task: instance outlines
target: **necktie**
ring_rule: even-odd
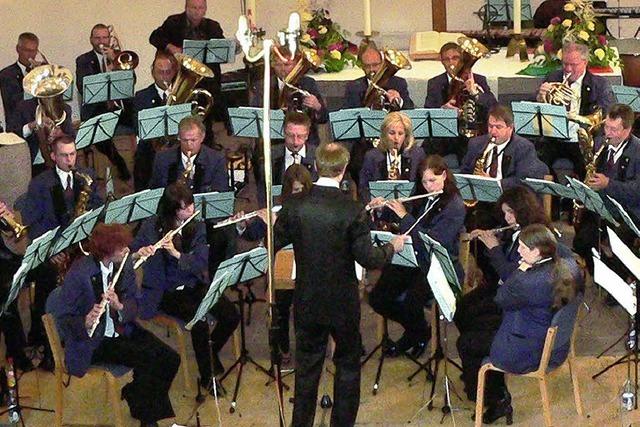
[[[614,153],[615,153],[614,150],[608,150],[608,157],[606,165],[607,172],[611,171],[614,167],[615,166]]]
[[[497,177],[498,165],[498,151],[497,147],[494,147],[492,151],[492,158],[491,163],[489,169],[489,175],[493,178]]]
[[[301,162],[301,157],[299,153],[297,152],[293,153],[292,152],[293,162],[295,164],[300,164]]]
[[[167,94],[165,90],[162,94],[162,104],[165,105],[166,105],[167,98]]]
[[[71,175],[67,175],[66,187],[64,192],[65,194],[65,198],[72,199],[73,197],[72,179]]]

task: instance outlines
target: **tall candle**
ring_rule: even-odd
[[[514,34],[520,34],[521,32],[521,0],[514,0],[513,18],[514,26]]]
[[[257,25],[256,14],[256,1],[254,0],[247,0],[246,4],[247,10],[247,14],[249,15],[250,23],[251,21],[251,26],[255,26]]]
[[[372,33],[371,28],[371,7],[370,0],[363,0],[364,2],[364,35],[369,37]]]

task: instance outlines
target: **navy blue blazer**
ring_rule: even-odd
[[[31,240],[58,226],[65,227],[71,222],[76,201],[85,183],[83,179],[74,174],[73,186],[74,194],[74,201],[72,205],[66,202],[64,196],[64,190],[55,168],[44,171],[31,180],[25,199],[25,208],[21,211],[25,224],[29,226],[28,232]],[[93,209],[101,205],[102,201],[97,189],[97,185],[94,171],[89,169],[77,168],[81,172],[87,174],[93,178],[93,182],[91,186],[91,193],[88,204],[88,209]]]
[[[449,89],[449,82],[447,73],[445,72],[428,80],[427,85],[427,95],[424,104],[424,108],[439,108],[449,101],[448,91]],[[479,118],[483,121],[487,121],[487,114],[490,108],[498,103],[488,84],[486,77],[475,73],[473,73],[475,83],[483,89],[484,93],[480,93],[478,100],[478,104],[480,108]]]
[[[534,145],[528,140],[514,133],[504,150],[502,158],[502,177],[501,184],[503,190],[520,184],[522,179],[526,177],[530,177],[542,179],[544,176],[544,168],[539,167],[539,163]],[[462,161],[461,168],[461,173],[466,174],[472,174],[475,166],[476,161],[483,153],[489,140],[489,134],[480,136],[469,139],[468,150]]]
[[[603,150],[596,163],[597,171],[604,174],[610,179],[607,187],[599,192],[602,194],[610,196],[617,200],[623,207],[631,212],[636,218],[640,218],[640,139],[632,134],[629,139],[624,148],[621,156],[610,171],[606,171],[607,155],[607,151]],[[600,148],[601,140],[597,140],[595,146],[596,151]]]
[[[136,92],[133,103],[136,112],[146,109],[165,105],[164,103],[159,95],[154,82],[147,87],[146,88]]]
[[[195,222],[194,227],[185,226],[183,233],[181,256],[179,260],[171,256],[164,250],[159,250],[143,264],[143,275],[141,296],[139,300],[139,315],[141,319],[148,319],[153,317],[158,313],[161,300],[165,291],[174,291],[178,286],[193,287],[206,281],[208,262],[208,250],[205,226],[203,222]],[[155,244],[163,237],[158,222],[157,216],[153,216],[144,221],[131,246],[132,253],[138,251],[142,247]]]
[[[13,114],[7,116],[7,130],[21,136],[23,135],[22,130],[25,125],[35,120],[36,111],[38,106],[38,100],[35,98],[30,98],[32,99],[19,101]],[[72,111],[70,106],[65,103],[64,110],[67,116],[61,126],[63,132],[68,135],[74,137],[76,133],[72,123]],[[37,132],[34,131],[26,140],[30,150],[32,163],[39,151],[39,142]],[[48,155],[46,152],[42,155]]]
[[[345,96],[343,108],[355,108],[362,107],[368,86],[368,80],[366,75],[355,80],[347,82],[345,90]],[[405,79],[397,76],[391,76],[388,80],[386,84],[381,87],[386,90],[394,90],[398,91],[403,101],[402,110],[414,109],[414,103],[410,97],[407,83]]]
[[[16,62],[0,70],[0,93],[2,97],[6,121],[9,122],[16,109],[18,102],[24,99],[24,92],[22,82],[24,77],[20,68]]]
[[[366,203],[370,200],[369,183],[375,181],[388,179],[387,158],[386,153],[377,149],[373,149],[368,151],[365,155],[362,168],[360,171],[359,188],[359,194],[362,201]],[[421,162],[426,156],[423,149],[414,145],[411,149],[402,151],[401,156],[401,171],[399,179],[404,180],[415,181],[418,173],[418,167]]]
[[[461,195],[455,194],[447,198],[440,196],[435,205],[410,233],[419,265],[426,272],[430,263],[430,258],[420,237],[419,232],[425,233],[442,245],[448,252],[460,281],[462,282],[464,275],[463,269],[458,259],[459,251],[459,234],[465,231],[464,223],[466,211]],[[405,233],[424,212],[426,205],[426,199],[422,199],[420,204],[410,211],[400,222],[400,232]]]
[[[195,162],[195,170],[194,177],[190,185],[194,193],[200,193],[216,191],[221,192],[229,191],[229,178],[226,159],[224,155],[202,144],[200,151],[196,157]],[[180,147],[175,147],[157,154],[154,161],[152,177],[149,184],[149,188],[156,188],[165,187],[170,184],[177,181],[184,171],[184,167],[182,163]]]
[[[90,366],[93,353],[103,340],[106,323],[106,315],[103,315],[93,336],[89,338],[85,323],[85,317],[90,312],[94,304],[100,303],[103,290],[102,275],[98,261],[93,256],[84,256],[75,261],[68,272],[63,283],[52,299],[47,302],[49,312],[53,315],[64,342],[66,368],[70,374],[81,377],[86,373]],[[125,306],[114,319],[114,325],[118,333],[129,337],[134,330],[139,327],[135,322],[137,310],[135,275],[132,262],[128,260],[123,269],[115,289],[120,301]],[[114,265],[114,272],[118,268]]]
[[[593,113],[596,107],[600,107],[605,115],[609,108],[615,102],[612,90],[608,80],[604,77],[595,75],[587,70],[582,82],[581,93],[580,115],[587,115]],[[563,69],[549,73],[543,82],[562,82],[564,77]]]

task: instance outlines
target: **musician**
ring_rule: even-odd
[[[178,69],[178,65],[175,56],[162,52],[158,52],[154,58],[151,68],[151,72],[154,82],[145,89],[136,92],[134,99],[134,108],[137,113],[145,109],[157,107],[165,105],[169,95],[169,87],[173,82],[176,76]],[[168,148],[168,144],[164,144],[161,138],[157,140],[143,140],[139,141],[135,154],[134,165],[134,187],[136,192],[147,188],[150,178],[156,151],[155,146],[161,149]]]
[[[400,235],[382,247],[372,246],[366,215],[361,205],[342,193],[339,189],[349,158],[348,152],[340,143],[321,144],[316,153],[316,163],[320,177],[306,197],[288,199],[279,213],[274,228],[276,251],[292,242],[295,254],[297,270],[296,288],[294,292],[294,318],[296,334],[296,378],[293,417],[293,426],[313,425],[317,403],[317,391],[329,334],[336,343],[335,355],[336,373],[334,385],[334,404],[331,416],[331,425],[354,426],[359,404],[361,339],[359,331],[360,308],[354,262],[371,269],[381,267],[391,260],[394,251],[400,251],[405,241]],[[330,263],[317,260],[331,259]]]
[[[451,258],[458,277],[462,280],[463,271],[458,259],[460,234],[464,229],[465,207],[455,183],[455,178],[442,157],[433,155],[426,158],[420,163],[418,175],[415,180],[416,186],[415,194],[425,194],[442,191],[441,195],[432,196],[414,201],[413,206],[407,207],[397,200],[387,201],[387,205],[400,219],[400,233],[410,232],[420,269],[388,265],[382,271],[381,277],[369,295],[369,302],[374,311],[385,317],[401,324],[404,329],[402,337],[386,351],[388,356],[395,357],[409,351],[413,357],[418,358],[423,354],[431,335],[431,331],[425,318],[423,308],[429,293],[424,278],[429,268],[430,258],[422,242],[419,232],[425,233],[443,245]],[[374,207],[385,201],[381,197],[371,201],[370,206]]]
[[[0,70],[0,93],[2,97],[6,123],[11,120],[11,116],[15,113],[18,102],[24,98],[23,79],[32,69],[35,63],[35,58],[38,52],[39,40],[35,34],[28,32],[20,34],[17,41],[16,50],[18,57],[16,62]]]
[[[93,178],[88,197],[87,210],[95,208],[101,205],[102,201],[97,190],[94,172],[90,169],[76,168],[77,153],[74,138],[64,135],[53,141],[50,156],[55,164],[55,168],[44,171],[31,180],[25,199],[25,206],[22,212],[24,222],[28,227],[28,234],[32,241],[47,231],[60,226],[61,230],[68,226],[74,217],[74,210],[77,205],[86,184],[83,178],[72,171],[76,170]],[[49,263],[45,263],[35,269],[34,274],[36,284],[32,318],[32,326],[29,335],[30,342],[39,345],[43,345],[48,352],[48,344],[43,326],[41,321],[47,296],[56,286],[57,269],[68,261],[68,254],[61,253],[52,257]],[[52,359],[45,358],[41,365],[44,368],[52,368]],[[48,353],[46,357],[52,356]]]
[[[425,156],[424,151],[415,145],[412,122],[406,114],[399,112],[390,112],[384,119],[381,126],[380,140],[376,148],[368,151],[365,155],[363,166],[360,172],[359,193],[361,200],[368,202],[370,198],[369,191],[369,182],[383,180],[402,180],[415,181],[418,171],[418,166]]]
[[[562,69],[549,73],[538,90],[537,98],[538,102],[545,102],[545,98],[554,83],[566,81],[574,96],[570,97],[570,102],[567,108],[569,114],[584,116],[591,114],[600,109],[604,114],[614,102],[611,86],[606,78],[592,74],[587,69],[589,54],[589,46],[580,43],[566,42],[562,49]],[[576,174],[583,179],[585,174],[584,159],[577,144],[547,138],[540,147],[541,159],[551,168],[556,158],[567,158],[573,163]],[[570,142],[578,141],[577,132],[578,124],[569,122]]]
[[[520,232],[518,252],[522,260],[521,266],[498,289],[495,301],[503,312],[502,322],[493,335],[487,339],[477,341],[478,345],[467,354],[461,353],[465,385],[468,392],[477,388],[477,377],[484,358],[488,356],[492,363],[501,369],[515,373],[524,373],[531,372],[538,368],[548,328],[555,312],[573,300],[580,291],[580,273],[576,263],[566,258],[560,259],[557,255],[557,242],[552,232],[543,224],[534,224],[526,227]],[[487,374],[485,386],[485,400],[487,409],[483,415],[483,423],[490,424],[503,417],[507,416],[507,424],[511,424],[513,410],[510,395],[501,372],[492,371]],[[550,366],[558,366],[568,355],[568,346],[551,353]]]
[[[272,169],[272,185],[280,185],[284,183],[284,176],[289,167],[295,164],[299,164],[305,167],[310,173],[313,180],[317,179],[317,173],[315,163],[315,158],[316,146],[308,142],[311,132],[311,120],[306,114],[294,111],[286,114],[284,124],[284,144],[272,145],[271,155]],[[258,189],[258,201],[261,206],[266,206],[264,179],[264,162],[255,162],[256,168],[255,170]]]
[[[122,397],[128,403],[132,417],[138,419],[142,427],[158,426],[157,420],[175,416],[168,393],[179,367],[180,359],[176,352],[145,329],[139,326],[135,320],[138,309],[136,298],[137,288],[131,259],[127,260],[113,290],[108,287],[119,269],[132,239],[130,233],[125,226],[116,224],[98,224],[92,233],[90,241],[86,248],[90,254],[77,260],[72,265],[62,285],[48,303],[64,341],[66,369],[71,374],[82,378],[92,364],[102,363],[124,365],[133,368],[133,380],[122,388]],[[88,334],[97,320],[99,322],[92,337]],[[108,302],[103,315],[101,308],[101,303],[104,299]]]
[[[443,108],[455,110],[459,117],[461,114],[461,105],[456,105],[455,94],[450,94],[450,87],[452,79],[451,71],[461,66],[462,52],[460,46],[452,42],[444,44],[440,50],[440,60],[446,71],[428,80],[427,85],[427,93],[424,104],[424,108]],[[480,133],[484,133],[489,110],[496,105],[497,101],[489,86],[485,76],[474,73],[470,73],[464,84],[464,90],[471,96],[476,97],[476,126]],[[456,138],[432,138],[430,144],[425,144],[424,148],[427,154],[438,154],[443,156],[452,153],[457,155],[459,162],[464,155],[467,145],[467,140],[463,135]]]
[[[308,95],[297,92],[285,86],[285,82],[287,77],[302,58],[303,52],[298,52],[291,60],[291,51],[285,46],[279,46],[273,48],[272,59],[272,70],[276,78],[271,80],[271,109],[284,108],[280,103],[281,97],[285,95],[286,111],[295,111],[307,113],[311,120],[311,125],[307,143],[317,146],[321,142],[318,132],[318,124],[328,123],[328,111],[324,100],[314,79],[305,75],[300,76],[296,81],[290,83],[309,94]],[[263,80],[257,80],[249,90],[249,105],[253,107],[263,107],[263,90],[264,84]]]
[[[149,319],[161,312],[174,316],[186,322],[193,318],[200,303],[207,292],[210,278],[207,271],[208,250],[204,222],[193,220],[171,239],[165,239],[166,234],[182,225],[195,212],[192,192],[184,185],[177,182],[168,186],[160,200],[157,215],[144,221],[131,247],[140,256],[150,257],[143,265],[144,272],[140,305],[140,318]],[[200,384],[204,387],[209,386],[213,375],[219,375],[225,370],[217,355],[238,325],[240,317],[234,305],[223,294],[210,312],[217,320],[215,327],[210,335],[207,321],[203,319],[196,323],[191,331],[192,342],[196,356],[200,377]],[[212,342],[213,372],[211,370],[211,361],[208,343],[210,337]],[[154,246],[157,242],[161,242],[160,249]]]
[[[94,144],[97,150],[106,156],[116,168],[120,179],[127,182],[131,176],[125,161],[115,146],[117,137],[122,137],[131,147],[135,147],[135,113],[131,99],[118,101],[110,101],[88,104],[81,104],[80,118],[85,121],[98,115],[111,111],[122,109],[113,140],[104,141]],[[84,77],[101,73],[112,71],[114,61],[117,53],[111,46],[111,33],[106,25],[99,23],[92,27],[89,39],[92,49],[76,58],[76,85],[79,93],[82,98]]]
[[[585,183],[591,188],[597,191],[604,196],[610,196],[620,203],[636,222],[640,217],[640,197],[637,192],[640,185],[640,139],[631,133],[635,117],[631,108],[624,104],[613,104],[607,114],[604,124],[604,138],[608,140],[608,146],[603,148],[596,160],[596,173]],[[599,222],[595,215],[586,211],[576,229],[576,235],[574,239],[574,248],[587,262],[588,267],[592,269],[591,247],[597,248],[600,234],[599,227]],[[602,139],[598,139],[593,150],[597,153],[604,143]]]

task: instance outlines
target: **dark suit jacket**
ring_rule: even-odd
[[[200,283],[204,283],[207,269],[208,251],[205,226],[203,222],[195,222],[193,227],[186,226],[183,230],[182,241],[183,249],[179,251],[183,254],[178,261],[164,250],[159,250],[143,264],[144,274],[142,284],[142,290],[139,302],[139,315],[141,319],[148,319],[154,317],[158,312],[164,292],[169,291],[174,291],[178,286],[193,287]],[[144,221],[131,247],[133,253],[142,247],[155,244],[163,237],[156,216],[152,216]]]
[[[136,92],[133,103],[136,112],[138,112],[145,109],[163,106],[164,104],[158,93],[154,82],[150,85],[142,90]]]
[[[36,111],[38,106],[38,100],[34,98],[30,98],[32,99],[19,101],[13,114],[7,117],[7,130],[16,134],[22,137],[22,128],[27,124],[35,120]],[[68,135],[75,136],[76,132],[72,124],[72,111],[69,105],[65,103],[64,108],[67,116],[61,126],[63,132]],[[39,150],[39,140],[35,130],[26,140],[28,144],[31,155],[31,160],[34,160]],[[43,155],[47,155],[45,152]]]
[[[449,99],[448,95],[449,85],[448,76],[446,72],[427,80],[427,94],[424,105],[425,108],[438,108],[447,103]],[[485,76],[473,73],[475,82],[485,91],[479,95],[478,102],[480,109],[478,116],[478,121],[486,122],[489,109],[498,103],[495,97],[492,93]]]
[[[345,96],[343,108],[357,108],[363,106],[365,94],[368,87],[368,83],[366,75],[355,80],[348,82],[345,89]],[[398,91],[403,101],[402,109],[406,110],[414,108],[414,103],[410,97],[406,80],[397,76],[391,76],[387,82],[383,87],[383,89],[388,90],[392,89]]]
[[[605,77],[595,75],[587,70],[582,82],[581,93],[580,115],[587,115],[593,113],[596,107],[600,107],[605,115],[609,108],[615,102],[610,84]],[[564,77],[563,70],[562,69],[551,72],[545,79],[545,82],[562,82]]]
[[[521,183],[521,178],[530,177],[542,179],[545,174],[539,175],[545,170],[540,167],[534,145],[526,139],[514,133],[511,139],[507,144],[502,157],[502,178],[501,183],[503,190],[512,187]],[[468,150],[462,161],[461,169],[461,173],[468,174],[473,173],[476,161],[483,153],[487,145],[489,139],[489,135],[482,135],[469,140]]]
[[[388,179],[387,154],[377,149],[372,149],[366,153],[360,174],[359,191],[360,198],[365,202],[370,202],[369,183],[375,181]],[[425,157],[425,153],[422,148],[414,145],[410,150],[404,150],[401,154],[401,173],[399,179],[404,180],[415,181],[418,173],[418,167],[420,163]]]
[[[45,171],[33,178],[29,185],[25,200],[25,208],[21,211],[25,224],[29,226],[28,235],[33,239],[58,226],[65,227],[71,222],[74,206],[85,183],[83,179],[75,175],[73,180],[74,202],[72,206],[65,202],[63,186],[54,168]],[[93,209],[101,205],[102,201],[97,191],[97,186],[94,173],[91,169],[78,168],[80,172],[87,174],[93,178],[93,182],[91,186],[91,193],[88,204],[88,209]]]
[[[459,279],[463,280],[464,272],[458,259],[459,251],[459,234],[464,231],[464,222],[466,211],[462,198],[457,193],[448,198],[441,196],[426,216],[415,226],[410,234],[414,245],[414,249],[417,253],[417,260],[423,271],[427,273],[430,262],[430,257],[423,244],[419,232],[425,233],[438,242],[448,251]],[[406,232],[424,212],[426,201],[418,204],[400,221],[400,233]]]
[[[199,193],[216,191],[220,192],[229,191],[229,178],[226,159],[224,155],[204,145],[203,145],[195,160],[195,171],[193,180],[191,187],[194,193]],[[149,185],[150,188],[156,188],[165,187],[174,182],[181,176],[184,171],[184,167],[182,163],[180,147],[175,147],[157,154],[154,163],[152,176]]]
[[[19,101],[23,100],[24,96],[24,92],[22,82],[24,77],[20,68],[16,62],[0,70],[0,91],[2,98],[6,121],[10,122],[10,117],[14,112]]]
[[[190,25],[185,13],[184,13],[168,16],[162,25],[153,31],[150,36],[149,41],[157,50],[165,50],[168,44],[172,44],[181,48],[184,40],[189,38],[193,39],[193,35],[188,34]],[[223,30],[218,22],[204,17],[196,30],[200,35],[197,39],[201,40],[216,39],[220,39],[224,38]],[[220,64],[211,64],[209,65],[215,74],[214,78],[215,86],[219,88],[221,76]]]
[[[358,327],[360,314],[360,305],[357,282],[354,265],[355,261],[367,269],[379,268],[391,260],[394,248],[389,244],[377,248],[372,244],[366,213],[361,204],[352,200],[338,189],[314,185],[307,197],[288,199],[279,213],[274,230],[276,251],[292,243],[297,267],[296,289],[294,295],[294,306],[296,322],[339,326]]]
[[[320,141],[317,124],[327,123],[329,118],[326,104],[316,82],[313,78],[306,76],[302,76],[298,84],[299,88],[308,92],[315,96],[322,106],[321,110],[317,112],[309,109],[309,113],[312,124],[309,137],[307,143],[315,145],[319,145]],[[249,89],[249,105],[253,107],[262,107],[263,101],[263,81],[259,80]],[[280,109],[278,102],[280,92],[278,86],[278,80],[274,77],[271,81],[271,93],[270,97],[271,105],[270,109]],[[288,103],[301,103],[301,94],[295,94]]]
[[[52,294],[52,299],[47,304],[49,311],[54,317],[64,341],[65,359],[68,372],[72,375],[81,377],[88,371],[93,353],[103,340],[107,317],[103,315],[93,337],[89,338],[85,323],[85,317],[95,304],[100,302],[103,291],[102,275],[98,261],[93,256],[84,256],[74,262],[69,270],[61,287]],[[120,301],[125,307],[113,321],[118,333],[129,336],[138,325],[134,322],[137,312],[135,275],[131,260],[128,260],[116,285],[115,289]]]
[[[603,150],[602,154],[598,158],[596,163],[598,172],[603,173],[610,179],[608,186],[599,193],[610,196],[617,200],[626,209],[640,219],[640,138],[630,134],[630,138],[625,147],[621,156],[610,171],[605,171],[607,160],[607,151]],[[596,141],[596,150],[600,148],[601,141]]]

